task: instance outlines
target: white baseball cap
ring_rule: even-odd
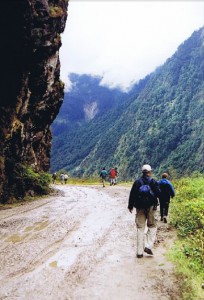
[[[148,172],[152,170],[151,166],[147,164],[146,164],[142,166],[142,172]]]

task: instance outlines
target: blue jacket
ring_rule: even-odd
[[[100,174],[100,178],[101,176],[104,180],[105,179],[107,175],[108,175],[106,170],[102,170]]]
[[[159,182],[159,186],[161,193],[159,197],[159,200],[165,202],[170,202],[170,198],[173,198],[175,195],[175,191],[173,186],[169,180],[165,179],[161,179]]]

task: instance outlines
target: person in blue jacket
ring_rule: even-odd
[[[105,184],[106,178],[108,174],[105,167],[101,170],[100,176],[102,180],[103,187],[105,187]]]
[[[175,196],[175,192],[174,188],[172,184],[167,178],[169,177],[167,173],[163,173],[162,175],[162,179],[159,182],[160,191],[161,191],[159,198],[160,205],[160,209],[161,221],[164,221],[164,223],[167,223],[167,219],[168,213],[169,208],[170,198],[173,198]]]

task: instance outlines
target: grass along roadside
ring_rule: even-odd
[[[76,185],[102,185],[102,180],[100,178],[92,177],[83,178],[69,177],[67,183],[67,184]],[[118,181],[118,185],[131,187],[133,182]],[[109,186],[110,184],[110,182],[107,178],[106,182],[106,186]],[[58,178],[56,181],[56,184],[61,184],[61,182]]]
[[[183,178],[174,182],[176,193],[176,197],[171,202],[170,210],[171,218],[171,224],[177,228],[178,239],[171,250],[169,251],[168,256],[176,265],[176,270],[179,280],[183,283],[181,284],[182,290],[183,300],[203,300],[204,298],[204,254],[204,176],[201,175],[197,177],[187,178]]]

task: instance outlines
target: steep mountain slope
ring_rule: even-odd
[[[70,91],[65,93],[64,101],[61,108],[60,112],[57,117],[52,126],[53,133],[55,136],[60,135],[65,131],[67,131],[95,118],[95,117],[103,114],[109,110],[122,102],[127,97],[127,93],[123,92],[118,88],[110,89],[109,87],[103,86],[100,83],[103,77],[97,76],[92,76],[87,74],[79,75],[72,72],[69,76],[72,86]]]
[[[52,169],[55,170],[63,168],[75,175],[96,175],[102,166],[117,165],[122,178],[130,178],[139,173],[141,164],[150,163],[157,173],[165,170],[174,171],[179,175],[187,174],[196,170],[204,171],[204,94],[204,61],[203,56],[204,30],[203,28],[195,32],[178,48],[177,52],[161,67],[151,74],[139,94],[114,110],[99,118],[96,118],[91,122],[75,131],[54,140],[52,156]]]

